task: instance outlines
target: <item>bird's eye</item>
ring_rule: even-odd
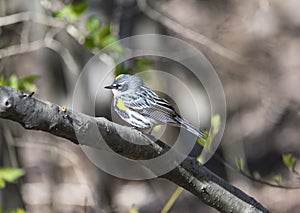
[[[117,89],[121,89],[123,85],[121,84],[117,84],[116,88],[117,86]]]
[[[117,88],[118,90],[122,90],[124,88],[125,82],[120,82],[122,83],[117,84]]]
[[[118,89],[119,88],[119,84],[114,84],[112,85],[114,89]]]

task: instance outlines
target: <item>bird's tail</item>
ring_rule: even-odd
[[[204,133],[200,130],[200,131],[198,130],[194,127],[188,122],[182,118],[178,116],[175,117],[177,118],[175,118],[178,123],[182,125],[185,129],[193,134],[198,137],[203,138],[205,137]]]

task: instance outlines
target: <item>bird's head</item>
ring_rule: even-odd
[[[138,90],[141,85],[142,87],[143,83],[143,82],[141,78],[137,76],[126,74],[119,74],[115,79],[113,83],[109,86],[104,87],[104,88],[109,89],[111,89],[114,95],[117,96],[121,95],[126,93],[126,94],[134,92]]]

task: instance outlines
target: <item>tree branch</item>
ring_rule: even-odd
[[[20,12],[22,13],[18,13],[6,16],[0,17],[0,27],[6,26],[8,25],[15,24],[21,22],[30,21],[47,26],[52,27],[64,28],[66,25],[63,21],[59,21],[56,19],[50,16],[45,15],[45,14],[40,13],[24,12]]]
[[[5,48],[0,49],[0,59],[2,58],[9,57],[14,55],[26,53],[35,51],[44,48],[48,48],[54,51],[61,56],[62,59],[70,71],[77,75],[79,72],[79,67],[67,48],[54,38],[60,31],[64,30],[74,39],[82,45],[84,38],[81,32],[73,25],[44,14],[40,13],[25,12],[21,12],[16,14],[0,17],[0,27],[18,23],[23,21],[23,29],[21,35],[21,39],[20,44],[16,45],[9,46]],[[29,27],[31,23],[39,24],[50,27],[46,34],[44,39],[29,42],[29,37],[30,27]]]
[[[95,118],[81,113],[65,109],[55,104],[38,99],[14,89],[7,87],[0,86],[0,117],[18,122],[26,129],[41,130],[69,140],[76,144],[86,145],[101,149],[102,147],[93,142],[93,137],[88,137],[94,123],[108,146],[117,153],[131,159],[141,160],[154,158],[168,151],[170,147],[161,141],[149,141],[150,139],[136,130],[113,123],[102,117]],[[169,180],[191,192],[206,204],[222,212],[270,212],[254,199],[250,197],[243,192],[217,176],[202,165],[200,165],[196,159],[188,156],[183,162],[174,169],[161,177]],[[181,155],[178,153],[174,153],[174,163],[176,163],[176,155]],[[86,140],[79,140],[83,135]],[[136,144],[147,144],[142,146]]]

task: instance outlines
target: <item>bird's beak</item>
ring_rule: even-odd
[[[110,86],[106,86],[103,88],[108,89],[113,89],[113,86],[111,84]]]

